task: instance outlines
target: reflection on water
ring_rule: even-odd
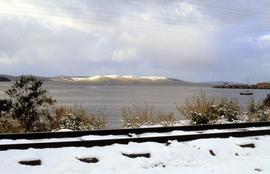
[[[179,104],[186,99],[202,92],[208,95],[217,98],[237,99],[240,102],[242,110],[246,110],[246,107],[249,100],[254,97],[256,101],[262,100],[270,90],[253,90],[254,94],[253,96],[243,96],[239,95],[242,90],[240,89],[219,89],[208,87],[195,87],[173,86],[99,86],[76,83],[65,83],[47,82],[45,85],[51,95],[57,100],[58,104],[69,105],[80,105],[92,112],[97,112],[105,108],[105,109],[108,114],[108,127],[119,127],[119,121],[121,118],[121,110],[123,106],[135,104],[139,105],[144,104],[153,105],[161,108],[161,110],[166,111],[174,112],[177,117],[182,118],[180,114],[177,111],[175,106],[177,102]],[[11,83],[1,82],[0,85],[0,98],[6,97],[4,91],[10,87]]]

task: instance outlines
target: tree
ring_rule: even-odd
[[[50,116],[48,106],[53,104],[56,102],[52,98],[47,96],[48,95],[48,91],[42,88],[43,81],[37,79],[32,76],[22,76],[14,82],[10,89],[7,90],[6,93],[10,98],[11,104],[11,109],[10,111],[13,118],[18,120],[24,127],[26,132],[29,131],[37,131],[42,129],[42,126],[44,130],[44,126],[47,121],[51,121],[52,117]]]

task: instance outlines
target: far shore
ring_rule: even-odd
[[[253,83],[253,85],[241,84],[230,84],[226,83],[219,85],[214,85],[213,88],[221,88],[236,89],[270,89],[270,83],[266,82],[262,83],[258,83],[254,85]]]

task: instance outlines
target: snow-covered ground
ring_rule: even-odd
[[[137,143],[130,143],[126,145],[115,144],[110,146],[86,148],[84,147],[72,147],[49,149],[36,149],[0,151],[0,173],[16,174],[21,173],[25,173],[29,174],[34,173],[44,174],[51,173],[110,173],[108,174],[129,173],[133,174],[138,173],[178,173],[183,173],[187,174],[192,173],[208,174],[210,173],[217,174],[270,173],[270,150],[269,146],[270,142],[270,136],[258,136],[258,137],[215,139],[203,139],[186,142],[179,142],[173,141],[168,145],[153,142]],[[100,136],[88,135],[83,137],[68,138],[29,140],[0,140],[0,144],[4,144],[42,142],[63,141],[109,139],[128,138],[128,136],[121,135],[113,136],[114,135]],[[195,134],[234,131],[240,131],[243,129],[230,129],[228,130],[185,131],[175,131],[164,133],[146,133],[137,135],[133,133],[132,137],[162,136]],[[41,160],[41,165],[35,166],[20,165],[19,161],[30,161],[32,160]],[[80,158],[98,158],[98,163],[87,163],[77,160]],[[122,154],[150,154],[150,158],[144,157],[130,158]],[[252,128],[248,128],[248,130],[256,130],[269,129],[269,127],[257,127]],[[247,147],[241,147],[241,145],[247,145]]]
[[[258,136],[258,137],[215,139],[203,139],[186,142],[179,142],[173,141],[168,145],[151,142],[141,143],[131,143],[124,145],[115,144],[110,146],[86,148],[82,147],[75,147],[48,149],[9,150],[5,151],[0,151],[0,171],[4,174],[59,174],[84,174],[88,173],[95,174],[156,174],[163,173],[178,174],[182,173],[185,174],[255,174],[257,173],[270,174],[270,136]],[[41,159],[41,165],[35,166],[29,166],[17,163],[22,160],[36,160]],[[150,158],[143,157],[133,158],[126,157],[121,153],[131,154],[150,153]],[[84,163],[77,158],[94,158],[98,159],[98,163]],[[244,148],[239,145],[254,144],[255,148],[249,147]]]

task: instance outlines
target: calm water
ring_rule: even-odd
[[[194,87],[172,86],[97,86],[85,84],[79,84],[61,83],[51,82],[44,85],[49,91],[50,95],[54,97],[57,100],[58,104],[71,105],[79,105],[94,113],[104,109],[108,115],[107,119],[108,123],[107,127],[115,128],[120,126],[119,121],[121,119],[122,111],[121,113],[122,107],[134,104],[139,105],[147,104],[159,107],[161,110],[166,111],[174,112],[177,117],[182,118],[182,117],[175,108],[176,103],[180,104],[187,98],[191,97],[196,94],[200,94],[202,92],[210,96],[217,98],[224,97],[228,99],[238,99],[243,110],[245,110],[248,102],[253,96],[240,96],[239,94],[242,89],[216,89],[209,87]],[[257,101],[262,100],[270,90],[253,90],[254,94],[253,97]],[[0,98],[6,98],[4,91],[10,87],[11,83],[2,83],[0,85]]]

